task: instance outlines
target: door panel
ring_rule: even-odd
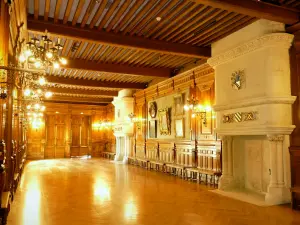
[[[65,125],[63,124],[59,125],[56,125],[56,158],[63,158],[65,154]]]
[[[71,134],[72,132],[71,156],[81,156],[89,154],[89,134],[90,122],[89,124],[90,119],[89,116],[72,116],[72,123],[71,125],[72,129]]]
[[[66,127],[65,122],[65,115],[48,115],[47,118],[47,133],[46,137],[47,137],[46,141],[45,154],[45,158],[63,158],[65,154],[66,141],[65,140]]]
[[[55,116],[50,115],[45,119],[47,120],[46,133],[46,144],[44,152],[44,157],[47,158],[55,158]]]

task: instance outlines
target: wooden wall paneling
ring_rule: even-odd
[[[293,45],[290,50],[290,54],[291,76],[291,96],[297,96],[296,100],[292,106],[292,117],[293,123],[296,127],[295,128],[290,136],[290,151],[291,173],[291,184],[292,188],[300,188],[300,98],[299,100],[300,94],[300,31],[296,32]],[[300,193],[292,195],[293,208],[299,208],[300,202]]]
[[[55,136],[56,140],[55,153],[55,158],[63,158],[65,157],[66,139],[66,125],[65,123],[66,119],[66,115],[62,114],[64,115],[57,115],[56,117]]]
[[[55,115],[48,115],[46,118],[46,143],[45,147],[44,156],[46,158],[55,158],[55,153],[56,137],[56,128],[55,119]]]
[[[71,153],[71,157],[74,156],[79,156],[80,154],[80,144],[81,146],[80,140],[81,142],[80,136],[81,118],[81,116],[73,115],[72,114],[71,121],[71,150],[70,148]]]

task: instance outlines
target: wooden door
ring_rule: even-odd
[[[59,115],[58,117],[57,115],[56,125],[56,129],[55,136],[56,140],[55,157],[57,158],[61,158],[65,157],[66,139],[65,141],[66,127],[65,123],[66,119],[66,116],[64,115]]]
[[[74,116],[76,115],[72,116],[71,131],[72,136],[71,147],[71,156],[75,157],[78,156],[88,155],[89,153],[89,143],[90,117],[88,116]]]
[[[66,142],[65,138],[66,128],[65,122],[66,116],[64,115],[49,115],[47,116],[46,127],[46,141],[45,154],[45,158],[63,158],[65,155]]]
[[[55,115],[48,115],[46,119],[46,143],[44,153],[44,158],[55,158],[55,129]]]

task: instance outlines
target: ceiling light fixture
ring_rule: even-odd
[[[60,54],[63,47],[60,42],[60,38],[58,38],[56,43],[52,43],[54,42],[48,37],[47,31],[46,29],[45,35],[41,36],[41,40],[37,38],[31,38],[31,39],[27,44],[26,51],[25,49],[24,53],[21,53],[19,57],[19,62],[24,63],[27,61],[29,65],[34,65],[34,67],[38,69],[42,69],[53,66],[56,70],[60,68],[60,64],[64,65],[68,64],[66,59],[61,57]]]

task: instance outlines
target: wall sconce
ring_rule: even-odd
[[[184,110],[187,111],[191,111],[192,113],[192,118],[199,116],[202,121],[202,123],[206,128],[207,124],[207,112],[210,112],[212,110],[211,106],[205,106],[198,104],[198,100],[193,97],[192,98],[190,101],[188,98],[187,102],[188,103],[184,105]]]
[[[132,123],[134,123],[136,121],[136,117],[135,114],[131,113],[129,114],[128,115],[127,120]]]

